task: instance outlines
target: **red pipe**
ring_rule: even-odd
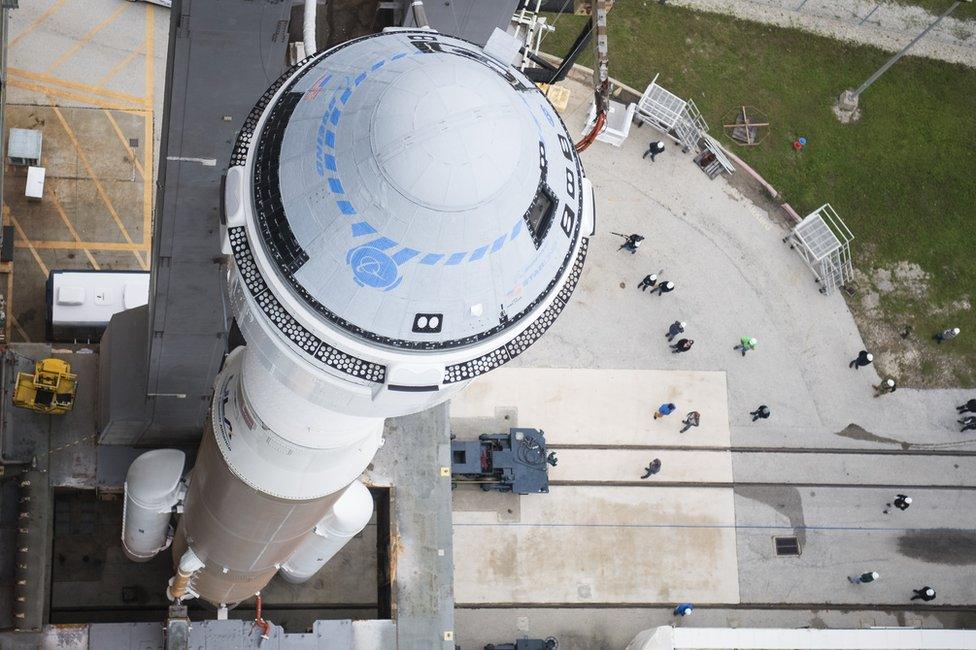
[[[593,129],[577,143],[576,142],[575,148],[577,152],[581,152],[588,148],[596,139],[596,138],[603,129],[606,122],[606,112],[601,112],[597,115]]]
[[[265,640],[269,639],[271,631],[271,623],[262,618],[263,600],[261,595],[259,591],[255,594],[256,600],[256,612],[254,626],[260,628],[262,631],[261,639]]]

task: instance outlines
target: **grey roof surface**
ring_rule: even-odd
[[[119,435],[110,436],[113,442],[128,443],[195,439],[201,431],[209,405],[212,383],[226,352],[226,336],[230,314],[226,307],[226,270],[220,252],[219,216],[221,179],[232,151],[235,135],[257,98],[286,68],[287,33],[276,29],[280,21],[288,19],[289,5],[239,0],[218,3],[207,0],[181,0],[173,5],[167,69],[167,93],[159,158],[157,204],[154,214],[151,301],[149,350],[117,350],[134,362],[141,356],[147,360],[147,387],[141,386],[129,403],[141,404],[145,393],[157,396],[148,400],[148,426],[119,427]],[[125,391],[124,379],[120,377],[112,386]],[[199,160],[216,159],[214,166],[202,164]],[[120,423],[129,416],[120,414],[116,418]]]
[[[323,56],[305,70],[270,109],[256,146],[255,204],[265,245],[280,273],[312,307],[362,337],[408,347],[448,347],[472,342],[512,325],[550,291],[570,260],[576,233],[559,228],[564,208],[580,213],[580,169],[575,155],[563,153],[571,140],[544,96],[520,74],[486,56],[480,49],[452,37],[422,32],[403,32],[362,39]],[[416,315],[437,314],[427,331],[413,331]],[[260,162],[279,160],[276,170]]]
[[[430,26],[440,32],[460,37],[483,46],[495,28],[506,29],[518,4],[518,0],[429,0],[423,5]],[[406,12],[404,25],[409,26],[417,26],[409,9],[410,0],[404,0]]]

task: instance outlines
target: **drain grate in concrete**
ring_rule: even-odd
[[[793,536],[789,536],[787,537],[774,537],[774,544],[777,557],[778,556],[800,556],[800,547],[797,537]]]

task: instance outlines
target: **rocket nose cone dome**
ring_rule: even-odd
[[[524,122],[526,113],[512,104],[513,93],[498,76],[486,68],[474,66],[458,66],[454,60],[438,61],[405,72],[389,84],[376,105],[370,142],[373,155],[383,176],[401,194],[415,203],[434,210],[457,212],[471,209],[490,201],[507,187],[531,138]]]

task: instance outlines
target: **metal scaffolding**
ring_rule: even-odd
[[[849,245],[855,237],[829,203],[823,205],[800,221],[784,241],[797,251],[816,277],[816,281],[821,284],[820,292],[828,295],[853,279],[853,268]]]
[[[636,111],[636,117],[643,123],[649,123],[667,134],[682,145],[684,151],[701,151],[700,139],[709,128],[692,100],[684,101],[656,83],[657,74],[639,100]]]

